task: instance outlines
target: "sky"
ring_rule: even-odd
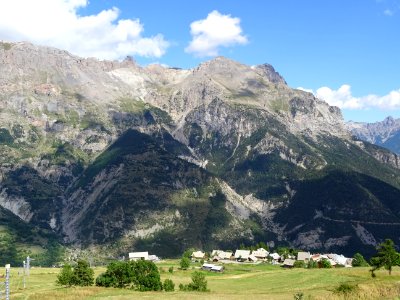
[[[28,41],[38,44],[56,47],[84,57],[96,57],[100,59],[123,59],[129,55],[142,65],[158,63],[173,67],[192,68],[205,61],[221,55],[248,65],[269,63],[282,75],[290,86],[313,92],[317,97],[341,108],[345,120],[372,122],[382,120],[387,116],[400,117],[400,0],[209,0],[195,1],[173,0],[34,0],[0,0],[0,40],[11,41]]]

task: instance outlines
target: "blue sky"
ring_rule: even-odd
[[[260,0],[206,0],[200,1],[164,0],[131,1],[91,0],[50,0],[56,12],[60,6],[60,19],[73,15],[78,33],[63,23],[59,28],[62,41],[54,36],[57,30],[47,36],[40,35],[31,28],[17,27],[2,20],[7,16],[0,16],[0,39],[23,39],[59,47],[84,56],[95,56],[109,58],[121,58],[126,55],[131,55],[142,65],[156,62],[177,67],[190,68],[219,54],[249,65],[271,63],[283,76],[291,87],[311,90],[319,97],[331,104],[341,106],[346,120],[377,121],[388,115],[400,118],[400,0],[282,0],[278,1]],[[96,39],[86,44],[95,45],[89,49],[82,46],[83,42],[75,39],[79,35],[84,41],[86,30],[99,39],[121,33],[121,40],[115,41],[109,37],[95,52]],[[199,50],[198,44],[188,47],[198,37],[197,43],[206,40],[206,49]],[[197,21],[197,35],[191,35],[191,24]],[[37,5],[49,5],[49,0],[32,1]],[[13,6],[18,4],[10,4],[7,14],[12,15]],[[123,26],[117,23],[121,20],[132,20]],[[225,28],[224,21],[227,29],[218,36],[218,28]],[[3,0],[12,3],[24,0]],[[61,9],[68,10],[68,14],[61,13]],[[46,25],[43,20],[42,34]],[[110,53],[117,47],[119,51]],[[128,33],[127,38],[121,32]],[[231,29],[233,34],[226,34]]]

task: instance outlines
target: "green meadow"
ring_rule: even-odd
[[[173,280],[175,287],[175,292],[140,292],[124,289],[96,287],[62,287],[55,284],[56,278],[60,268],[31,268],[30,277],[26,277],[26,286],[24,290],[20,268],[12,268],[11,277],[11,299],[15,300],[86,299],[189,299],[245,299],[251,297],[257,299],[400,299],[400,268],[396,266],[390,277],[385,270],[376,271],[377,277],[372,279],[368,268],[307,269],[284,269],[280,267],[267,264],[250,265],[244,264],[227,264],[224,273],[211,273],[204,270],[208,284],[209,292],[181,292],[178,287],[179,283],[188,284],[191,280],[191,275],[199,266],[198,264],[185,271],[178,270],[179,260],[167,260],[157,264],[159,267],[162,281],[168,278]],[[349,291],[338,292],[338,287],[343,284],[348,284],[353,288]],[[104,267],[94,268],[96,276],[105,271]],[[167,272],[170,266],[174,267],[173,273]]]

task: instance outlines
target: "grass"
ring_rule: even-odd
[[[140,297],[151,299],[242,299],[254,294],[258,299],[294,299],[294,295],[298,293],[304,293],[304,299],[394,299],[400,295],[400,268],[396,268],[390,277],[385,271],[378,271],[376,279],[371,278],[368,268],[312,269],[283,269],[277,266],[263,264],[255,265],[230,264],[226,266],[226,271],[220,274],[205,272],[210,292],[205,293],[185,292],[176,291],[172,292],[138,292],[120,289],[94,287],[74,287],[68,288],[56,286],[55,281],[60,269],[54,268],[36,268],[32,269],[25,289],[22,288],[22,276],[18,276],[18,269],[12,269],[11,286],[11,299],[19,300],[76,299],[132,299]],[[179,260],[169,260],[158,264],[161,269],[161,276],[162,282],[167,278],[174,280],[176,290],[180,283],[186,284],[190,282],[190,277],[194,269],[184,271],[178,270]],[[355,290],[345,294],[337,293],[337,288],[344,284],[358,287]],[[105,267],[97,267],[95,271],[96,276],[105,271]],[[167,271],[170,266],[175,266],[172,274]]]

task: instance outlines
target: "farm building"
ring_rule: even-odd
[[[308,262],[311,258],[311,256],[310,252],[298,252],[297,256],[297,260],[300,261]]]
[[[269,253],[268,251],[263,248],[260,248],[254,251],[252,251],[252,255],[259,259],[266,259],[268,257]]]
[[[204,259],[205,257],[205,253],[201,251],[195,251],[196,252],[193,252],[191,257],[193,258],[191,259]]]
[[[285,259],[282,266],[286,268],[293,268],[294,266],[295,260],[291,259]]]
[[[247,261],[249,258],[250,254],[250,250],[236,250],[234,256],[236,260],[243,261]]]
[[[145,252],[130,252],[129,255],[129,260],[135,260],[133,261],[140,260],[149,260],[149,255],[147,251]]]

